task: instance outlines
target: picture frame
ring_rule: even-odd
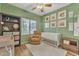
[[[74,29],[73,25],[74,23],[73,22],[69,22],[68,26],[69,24],[69,31],[73,31],[74,30],[73,27]]]
[[[55,13],[51,15],[50,16],[50,21],[56,20],[56,13]]]
[[[79,15],[77,15],[77,21],[79,24]]]
[[[56,21],[52,21],[54,22],[50,22],[50,27],[52,28],[56,28]]]
[[[58,19],[66,18],[66,10],[64,10],[59,12],[58,13]]]
[[[69,11],[69,18],[73,17],[74,12],[73,11]]]
[[[74,26],[74,36],[79,36],[79,23],[76,23],[75,21]]]
[[[49,25],[49,23],[45,23],[45,28],[49,28],[50,23]]]
[[[49,23],[50,18],[51,17],[47,16],[45,18],[45,23]]]
[[[66,20],[58,20],[57,25],[59,27],[66,27]]]

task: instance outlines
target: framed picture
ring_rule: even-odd
[[[66,10],[62,10],[64,11],[60,11],[58,14],[58,19],[66,18]]]
[[[77,23],[79,23],[79,15],[77,15]]]
[[[57,22],[57,26],[60,27],[66,27],[66,20],[60,20]]]
[[[56,21],[52,21],[54,22],[50,22],[50,27],[52,28],[56,28]]]
[[[73,17],[73,11],[69,11],[69,18]]]
[[[74,23],[74,36],[79,36],[79,23]]]
[[[48,23],[50,19],[49,16],[46,16],[45,19],[45,23]]]
[[[69,22],[69,31],[73,31],[73,22]]]
[[[45,28],[49,28],[49,23],[45,23]]]
[[[56,13],[55,13],[51,15],[50,16],[50,21],[56,20]]]

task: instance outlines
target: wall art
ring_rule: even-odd
[[[45,23],[45,28],[49,28],[49,23]]]
[[[52,21],[54,22],[50,22],[50,27],[52,28],[56,28],[56,21]]]
[[[50,19],[49,15],[48,17],[47,15],[45,18],[45,23],[48,23]]]
[[[79,36],[79,23],[74,23],[74,36]]]
[[[64,10],[59,12],[58,13],[58,19],[66,18],[66,10]]]
[[[73,31],[73,23],[71,22],[69,22],[69,31]]]
[[[66,27],[66,20],[58,20],[57,25],[59,27]]]
[[[55,13],[51,15],[50,16],[50,21],[56,20],[56,13]]]
[[[73,17],[73,11],[69,11],[69,18]]]

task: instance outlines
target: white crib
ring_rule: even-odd
[[[60,44],[61,34],[59,33],[45,32],[42,32],[41,38],[42,36],[43,41],[46,41],[50,43],[54,46],[58,47]]]

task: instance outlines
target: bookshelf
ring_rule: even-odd
[[[2,15],[2,19],[0,21],[2,28],[1,26],[2,30],[1,29],[3,37],[5,35],[13,35],[14,37],[14,42],[15,46],[21,45],[20,44],[20,36],[21,38],[20,33],[20,18],[16,16],[5,14],[1,14],[0,18]]]

